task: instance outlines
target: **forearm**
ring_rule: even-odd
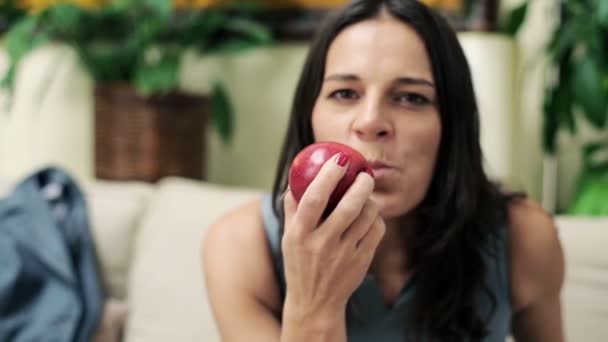
[[[308,342],[312,341],[319,342],[347,342],[345,311],[341,310],[334,310],[322,312],[320,311],[310,311],[294,305],[292,305],[287,300],[284,308],[281,333],[281,342]]]

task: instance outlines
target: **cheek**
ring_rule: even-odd
[[[428,151],[426,151],[427,155],[432,159],[434,164],[437,157],[438,152],[440,144],[442,133],[442,128],[441,121],[438,114],[434,116],[433,122],[429,126],[426,132],[422,135],[423,145],[427,147]]]
[[[410,142],[410,146],[414,147],[409,157],[410,174],[406,175],[410,178],[411,182],[409,187],[414,187],[417,200],[421,200],[425,195],[433,177],[441,138],[441,133],[442,129],[439,115],[435,115],[424,121],[424,124],[419,125],[416,130],[411,133],[411,138],[415,140]]]
[[[404,151],[405,161],[405,170],[397,186],[399,190],[394,194],[392,206],[387,203],[386,213],[388,217],[399,216],[408,212],[419,205],[419,204],[425,197],[433,177],[439,147],[441,139],[441,124],[438,114],[428,120],[420,121],[415,124],[410,122],[407,129],[407,140],[401,145],[410,147],[408,151]]]
[[[424,166],[424,169],[433,169],[437,156],[440,143],[442,130],[440,118],[438,114],[434,114],[427,118],[418,125],[412,126],[410,137],[414,140],[410,142],[409,146],[414,146],[413,155],[417,160],[415,164],[416,165]],[[425,172],[429,177],[433,174],[427,174],[431,172]]]
[[[325,140],[325,136],[328,134],[324,130],[324,125],[322,124],[326,119],[323,114],[323,112],[318,99],[313,108],[311,116],[311,123],[314,137],[315,141],[320,141]]]
[[[316,141],[340,140],[343,135],[343,130],[341,129],[344,125],[340,122],[339,117],[329,110],[321,103],[317,102],[313,108],[311,119],[311,122],[314,139]]]

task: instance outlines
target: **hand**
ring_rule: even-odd
[[[374,187],[374,179],[368,173],[360,173],[331,214],[322,222],[321,218],[331,193],[346,171],[347,165],[342,167],[337,164],[338,154],[327,161],[304,193],[298,204],[288,190],[284,197],[285,222],[282,246],[287,287],[286,309],[301,317],[310,315],[315,316],[321,314],[331,315],[344,314],[347,302],[350,297],[363,280],[369,268],[375,252],[385,232],[385,226],[376,204],[369,199]]]

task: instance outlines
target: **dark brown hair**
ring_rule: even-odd
[[[505,195],[488,178],[483,168],[483,160],[480,142],[478,111],[469,66],[455,33],[445,20],[417,0],[362,0],[353,2],[331,17],[319,32],[311,47],[298,83],[287,131],[278,166],[273,192],[275,214],[283,221],[282,207],[278,199],[287,187],[289,165],[299,151],[314,141],[311,119],[313,108],[321,89],[328,49],[338,34],[348,26],[378,16],[383,8],[396,18],[413,28],[424,42],[429,56],[436,88],[442,127],[442,134],[434,176],[425,197],[416,209],[422,218],[422,223],[414,232],[414,243],[408,248],[408,255],[416,271],[416,288],[411,321],[405,322],[414,340],[419,340],[416,336],[424,335],[426,339],[446,341],[481,340],[487,333],[487,317],[483,317],[476,308],[479,295],[487,295],[495,308],[497,300],[485,282],[487,272],[483,257],[487,239],[496,234],[506,221],[506,207],[510,196]]]

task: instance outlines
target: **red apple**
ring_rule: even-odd
[[[348,168],[343,178],[339,181],[330,197],[323,216],[326,217],[336,206],[349,187],[352,185],[359,172],[366,172],[373,176],[373,171],[362,154],[356,150],[346,145],[335,142],[317,142],[308,146],[298,153],[291,164],[289,172],[289,184],[291,192],[298,203],[311,182],[318,173],[325,162],[337,153],[343,153],[349,156]]]

